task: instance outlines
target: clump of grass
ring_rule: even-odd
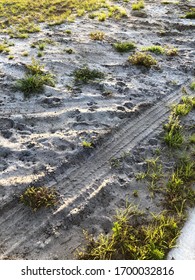
[[[136,48],[136,45],[134,43],[130,42],[117,42],[119,43],[114,43],[113,45],[115,49],[119,52],[127,52],[132,50]]]
[[[91,142],[84,140],[82,142],[82,146],[85,148],[93,148],[94,147],[92,142]]]
[[[105,38],[105,33],[101,31],[97,31],[99,30],[95,31],[94,31],[90,33],[90,37],[92,40],[96,40],[101,41]]]
[[[14,56],[13,55],[9,55],[8,58],[10,60],[14,59]]]
[[[43,51],[44,50],[46,45],[44,44],[46,43],[41,43],[38,45],[38,49],[41,51]]]
[[[150,68],[152,66],[157,65],[157,60],[152,57],[151,55],[144,53],[140,52],[136,52],[136,53],[129,57],[128,59],[132,64],[137,65],[142,65],[148,68]]]
[[[9,50],[8,45],[3,43],[4,44],[0,44],[0,53],[3,53],[8,54],[10,52],[10,48]]]
[[[164,136],[164,140],[167,145],[172,148],[179,148],[182,144],[183,142],[182,127],[180,124],[180,122],[179,118],[175,114],[171,114],[169,118],[169,122],[168,123],[164,125],[165,134]]]
[[[176,167],[174,172],[171,175],[167,184],[166,188],[164,204],[165,204],[167,209],[174,211],[176,210],[178,213],[182,213],[185,206],[185,204],[189,207],[194,207],[195,197],[195,193],[193,189],[189,187],[189,184],[195,180],[195,164],[190,158],[180,159]]]
[[[161,46],[155,45],[151,46],[142,48],[143,51],[149,51],[154,53],[158,55],[160,54],[164,54],[165,53],[165,49]]]
[[[108,15],[104,12],[100,12],[102,13],[99,13],[98,18],[98,20],[102,22],[106,20],[107,16]]]
[[[28,97],[34,93],[38,93],[43,91],[44,89],[44,85],[48,82],[48,78],[37,74],[38,75],[33,75],[27,74],[24,78],[20,79],[17,81],[15,86],[16,88],[17,89],[23,92],[25,97]]]
[[[195,144],[195,133],[193,133],[189,138],[190,143],[191,143]]]
[[[191,90],[195,90],[195,81],[190,84],[190,88]]]
[[[145,6],[144,1],[142,0],[138,1],[137,3],[133,3],[132,6],[132,10],[139,10],[144,8]]]
[[[141,212],[131,207],[124,211],[117,214],[115,222],[113,224],[112,233],[108,236],[102,234],[95,240],[92,236],[86,235],[88,242],[85,252],[79,252],[78,257],[79,259],[94,260],[112,260],[116,259],[141,260],[161,260],[166,259],[166,256],[170,249],[175,246],[176,239],[180,234],[179,226],[182,220],[178,217],[171,217],[165,212],[158,215],[152,215],[149,222],[147,220]]]
[[[87,66],[85,66],[79,69],[76,69],[73,73],[74,76],[76,81],[80,81],[84,83],[87,83],[92,80],[99,79],[100,79],[104,77],[104,74],[103,73],[99,71],[94,69],[92,70]]]
[[[25,57],[26,57],[30,54],[26,51],[25,51],[20,54]]]
[[[28,74],[36,75],[38,74],[43,75],[45,73],[44,66],[40,64],[40,62],[34,58],[32,58],[32,62],[31,64],[27,64],[26,67]]]
[[[71,48],[67,48],[66,50],[65,48],[65,52],[69,54],[73,54],[74,52],[75,51]]]
[[[192,8],[191,11],[187,12],[186,11],[185,18],[190,19],[195,19],[195,8]]]
[[[22,91],[23,92],[25,97],[29,97],[34,93],[38,93],[43,91],[44,89],[44,85],[55,86],[54,76],[50,73],[48,73],[44,70],[44,66],[34,59],[32,60],[32,64],[28,65],[26,65],[27,71],[27,73],[24,78],[20,79],[16,82],[15,88]]]
[[[170,48],[172,49],[167,49],[166,51],[166,55],[169,56],[177,56],[178,54],[178,49],[176,48]]]
[[[133,195],[136,199],[139,195],[137,190],[136,190],[133,191]]]
[[[175,4],[175,5],[179,4],[179,1],[161,1],[161,4],[167,5],[171,4]]]
[[[39,58],[43,56],[44,53],[42,51],[38,51],[37,56],[38,58],[39,56]]]
[[[141,180],[146,179],[149,183],[149,190],[153,192],[156,188],[158,180],[163,176],[162,171],[162,165],[160,161],[159,162],[159,157],[154,158],[146,159],[147,167],[147,168],[146,172],[143,172],[136,174],[136,180]]]
[[[178,104],[173,106],[172,111],[176,116],[180,115],[183,116],[187,115],[195,106],[195,98],[193,97],[187,96],[183,96],[182,99],[181,103]]]
[[[29,206],[33,211],[37,211],[39,208],[44,207],[49,207],[54,206],[57,202],[57,193],[54,189],[50,189],[45,187],[30,187],[25,190],[25,191],[20,197],[20,202],[21,202],[27,206]]]
[[[72,31],[70,30],[65,30],[65,33],[69,35],[73,34],[72,33]]]

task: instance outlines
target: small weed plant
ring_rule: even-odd
[[[37,211],[39,208],[44,207],[49,207],[54,206],[57,202],[57,192],[53,189],[48,188],[44,187],[30,187],[25,190],[25,191],[20,197],[20,202],[30,207],[33,211]]]

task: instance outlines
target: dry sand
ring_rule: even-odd
[[[159,135],[162,129],[162,124],[167,118],[169,111],[169,105],[179,100],[181,96],[181,88],[190,84],[194,77],[195,61],[194,37],[195,21],[179,18],[185,11],[184,5],[167,5],[153,4],[153,1],[146,1],[145,13],[131,13],[129,8],[128,17],[119,21],[109,20],[103,23],[85,18],[76,19],[74,23],[68,23],[52,27],[42,23],[42,31],[24,40],[12,39],[14,46],[10,47],[14,59],[10,61],[6,55],[0,55],[0,222],[0,250],[1,258],[44,259],[72,259],[77,249],[84,245],[83,228],[96,235],[102,232],[107,233],[111,230],[113,217],[117,208],[124,207],[127,200],[138,205],[147,211],[160,211],[159,201],[151,198],[146,187],[136,181],[134,175],[144,168],[144,159],[152,155],[152,151],[160,147]],[[16,79],[24,77],[26,64],[30,64],[32,56],[37,57],[37,50],[30,47],[31,43],[50,38],[55,44],[47,44],[41,61],[49,71],[55,74],[57,81],[55,89],[46,85],[44,93],[25,99],[22,93],[13,89]],[[131,65],[127,60],[130,53],[120,55],[114,49],[112,44],[117,41],[134,41],[139,49],[144,46],[157,45],[176,47],[179,51],[179,56],[153,55],[158,61],[158,67],[148,69]],[[18,202],[19,196],[28,185],[54,187],[60,192],[60,201],[55,209],[40,210],[35,213]],[[72,73],[77,68],[86,64],[93,69],[97,69],[105,73],[105,78],[87,85],[75,85]],[[89,38],[90,31],[100,30],[105,32],[105,41],[94,41]],[[116,170],[112,169],[109,162],[111,158],[129,154],[123,156],[122,166]],[[92,141],[96,147],[88,150],[82,147],[82,140]],[[131,194],[137,189],[140,195],[138,199]],[[66,54],[67,47],[74,50],[73,54]],[[21,56],[24,51],[30,52],[28,57]],[[0,39],[5,39],[7,35],[0,35]],[[71,30],[72,34],[68,35],[65,30]]]

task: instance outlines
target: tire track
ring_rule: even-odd
[[[51,185],[57,188],[63,196],[63,202],[59,208],[53,213],[37,213],[33,219],[32,216],[28,222],[29,214],[24,212],[20,205],[16,205],[7,213],[2,213],[0,220],[0,224],[3,223],[3,228],[0,235],[0,242],[7,248],[1,258],[3,258],[14,251],[20,252],[22,246],[27,240],[35,241],[31,243],[35,245],[30,250],[36,249],[35,242],[41,236],[44,236],[43,232],[50,224],[54,225],[69,222],[70,216],[74,217],[78,217],[82,212],[98,194],[102,189],[106,187],[106,181],[110,173],[109,158],[120,156],[122,152],[129,151],[150,135],[155,133],[167,116],[169,109],[168,105],[179,100],[180,96],[179,91],[170,96],[166,97],[155,105],[143,112],[138,118],[134,118],[132,121],[127,119],[119,126],[113,130],[112,135],[93,153],[86,159],[78,165],[71,169],[67,170],[63,167],[54,175],[57,183]],[[11,210],[14,215],[11,215]],[[61,173],[61,179],[59,177]]]

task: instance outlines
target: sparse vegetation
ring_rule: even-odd
[[[180,233],[181,219],[180,217],[170,216],[165,212],[158,215],[153,215],[149,219],[146,219],[145,214],[134,207],[129,207],[124,211],[118,213],[113,224],[112,233],[108,236],[101,234],[96,240],[91,236],[86,233],[86,237],[88,241],[87,248],[83,251],[78,253],[78,259],[95,260],[113,260],[118,259],[141,260],[161,260],[166,258],[166,256],[170,249],[174,247],[176,240]]]
[[[146,172],[143,172],[136,174],[136,180],[142,180],[144,179],[148,181],[149,182],[148,187],[152,194],[152,196],[157,187],[157,183],[162,176],[163,178],[162,168],[162,164],[159,160],[159,157],[156,158],[151,158],[146,160],[147,165],[147,169]]]
[[[92,71],[88,66],[84,66],[84,67],[77,69],[73,72],[73,74],[75,78],[76,81],[80,81],[84,83],[88,83],[90,81],[97,79],[101,79],[105,76],[104,75],[103,73],[99,71],[94,69]]]
[[[185,17],[185,18],[190,19],[195,19],[195,8],[193,8],[188,12],[186,12]]]
[[[47,22],[51,26],[63,24],[65,21],[72,22],[74,21],[76,16],[84,16],[87,12],[92,16],[96,10],[96,15],[93,16],[98,18],[99,21],[104,21],[108,17],[120,18],[121,17],[126,16],[126,12],[124,8],[118,6],[111,2],[103,0],[94,1],[94,0],[83,1],[77,0],[68,1],[64,0],[60,1],[56,0],[50,0],[36,1],[20,0],[16,1],[12,0],[9,0],[9,4],[7,4],[8,0],[1,0],[0,10],[3,16],[0,25],[0,31],[9,33],[11,37],[16,38],[27,38],[29,35],[29,33],[39,32],[40,30],[39,23],[43,22]]]
[[[183,212],[186,207],[185,204],[189,207],[194,207],[195,195],[195,193],[189,185],[191,182],[195,180],[195,165],[190,158],[184,160],[180,159],[176,167],[174,172],[171,175],[167,184],[165,192],[165,196],[164,205],[165,203],[167,209],[174,212],[183,213]]]
[[[136,52],[136,53],[129,57],[128,59],[132,64],[137,65],[141,65],[146,67],[149,68],[152,66],[157,65],[157,60],[152,57],[152,56],[146,53],[138,52]]]
[[[166,259],[167,253],[175,246],[177,238],[179,237],[181,228],[186,219],[186,208],[195,206],[195,191],[191,188],[191,184],[195,179],[195,164],[193,159],[194,155],[189,145],[187,149],[182,145],[180,156],[174,152],[175,164],[171,170],[166,173],[166,176],[163,175],[163,165],[159,158],[151,158],[146,160],[147,166],[147,171],[136,175],[136,178],[140,180],[145,179],[150,182],[149,189],[153,186],[153,192],[160,195],[161,206],[163,206],[165,210],[158,214],[147,215],[136,208],[131,206],[124,211],[118,213],[113,224],[112,231],[109,235],[101,234],[96,239],[86,233],[87,245],[84,250],[78,253],[78,259],[92,259],[103,260],[112,259],[155,260]],[[187,114],[180,114],[176,115],[174,111],[177,104],[172,109],[169,121],[165,126],[165,134],[171,131],[172,135],[168,141],[168,145],[172,147],[180,147],[184,139],[183,134],[184,134],[179,117]],[[182,100],[183,104],[192,104],[194,100],[193,97],[183,95]],[[121,158],[113,159],[114,166],[121,166]],[[189,139],[192,145],[195,143],[194,134],[192,134]],[[138,198],[138,191],[134,190],[133,196]],[[181,133],[182,141],[177,135]]]
[[[134,43],[130,42],[117,42],[119,43],[114,43],[113,45],[115,49],[119,52],[127,52],[135,49],[136,47]]]
[[[33,211],[37,211],[39,208],[44,207],[51,207],[57,204],[57,194],[56,190],[44,187],[30,187],[25,190],[25,191],[20,197],[20,202],[21,202],[25,205],[30,207]]]

